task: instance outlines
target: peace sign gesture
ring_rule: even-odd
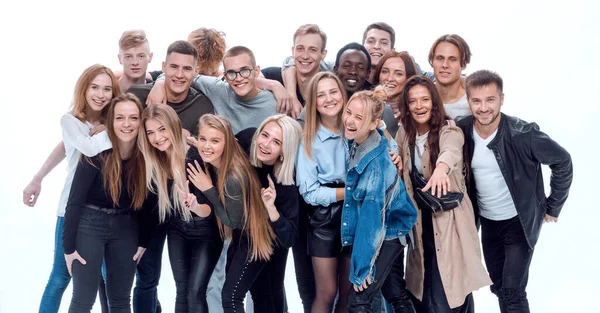
[[[181,199],[183,203],[183,207],[186,211],[190,211],[201,217],[207,217],[210,213],[210,207],[205,204],[198,204],[196,196],[188,191],[188,188],[185,189],[185,191],[181,189],[181,187],[176,183],[175,188]],[[186,186],[190,183],[186,180]]]
[[[194,160],[195,166],[191,164],[188,164],[187,172],[190,180],[196,188],[203,192],[213,187],[208,167],[205,163],[205,168],[203,171],[198,161]]]

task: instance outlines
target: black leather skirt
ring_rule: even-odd
[[[341,220],[343,204],[343,200],[331,204],[328,206],[313,206],[309,205],[307,209],[310,215],[308,229],[308,255],[316,257],[322,257],[326,258],[337,257],[342,254],[341,235]],[[326,184],[325,186],[333,188],[343,188],[344,184]]]

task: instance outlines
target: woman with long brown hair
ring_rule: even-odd
[[[73,295],[69,312],[90,312],[96,298],[102,263],[106,265],[106,280],[108,300],[111,312],[131,312],[130,295],[137,262],[143,255],[150,232],[147,207],[154,206],[154,201],[146,199],[144,157],[136,145],[142,107],[138,99],[131,94],[125,94],[113,99],[108,109],[107,116],[107,132],[113,148],[91,158],[85,157],[78,162],[66,208],[63,238],[63,247],[68,271],[73,275]]]
[[[232,128],[228,120],[222,117],[210,114],[200,117],[197,146],[203,165],[188,166],[189,179],[207,198],[217,216],[218,225],[223,237],[231,240],[228,252],[226,276],[222,294],[222,301],[224,312],[244,312],[243,301],[246,293],[273,253],[273,246],[276,236],[269,222],[269,216],[261,195],[261,184],[247,156],[234,137]]]
[[[463,172],[463,151],[464,137],[460,128],[446,115],[441,99],[433,82],[423,76],[414,76],[406,82],[401,98],[402,125],[396,137],[400,149],[403,162],[403,175],[407,190],[418,210],[417,222],[413,231],[415,242],[410,246],[407,261],[406,278],[407,288],[414,297],[415,308],[417,312],[453,313],[474,312],[472,292],[491,283],[488,275],[481,262],[481,253],[472,204],[467,194]],[[428,182],[421,190],[439,197],[450,192],[462,192],[464,196],[456,208],[441,212],[433,212],[431,208],[422,203],[415,201],[415,175],[422,175]]]

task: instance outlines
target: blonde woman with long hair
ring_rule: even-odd
[[[169,256],[177,291],[174,313],[208,312],[206,293],[209,280],[222,248],[222,243],[217,226],[215,217],[205,198],[193,185],[190,189],[194,196],[186,199],[188,188],[186,180],[186,158],[189,164],[199,161],[196,148],[192,147],[186,154],[187,146],[183,136],[182,125],[175,111],[170,106],[152,104],[145,109],[142,116],[143,132],[139,133],[138,145],[146,158],[146,186],[158,195],[158,217],[160,223],[166,224]],[[199,200],[201,204],[196,205]]]
[[[245,292],[252,284],[273,253],[276,236],[269,222],[269,216],[261,195],[261,184],[245,153],[235,139],[230,123],[225,118],[210,114],[200,117],[197,146],[203,165],[188,166],[189,179],[206,197],[214,209],[222,236],[232,240],[228,252],[226,276],[222,294],[222,301],[224,312],[244,312],[243,303]]]

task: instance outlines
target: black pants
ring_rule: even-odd
[[[205,218],[194,216],[192,220],[188,223],[178,218],[173,218],[169,224],[167,237],[169,257],[176,286],[175,313],[209,313],[206,297],[206,290],[212,273],[218,261],[223,245],[217,228],[216,221],[212,216]]]
[[[384,241],[379,254],[375,262],[376,269],[374,279],[371,285],[365,290],[361,292],[356,292],[353,287],[349,292],[347,308],[349,313],[360,312],[373,312],[372,305],[373,299],[379,295],[380,290],[384,297],[394,308],[394,312],[406,312],[406,306],[412,307],[405,288],[406,284],[404,280],[404,247],[398,239]]]
[[[422,223],[423,231],[422,236],[424,252],[424,279],[423,300],[420,301],[412,296],[415,309],[417,313],[474,313],[474,303],[472,293],[466,296],[464,303],[460,306],[455,308],[450,308],[442,282],[437,260],[431,211],[423,209],[422,211]]]
[[[529,268],[533,253],[533,249],[529,247],[523,229],[517,215],[509,220],[499,221],[493,221],[481,217],[482,240],[482,244],[485,262],[492,281],[491,291],[498,297],[500,309],[502,313],[513,313],[530,312],[526,291],[528,280]]]
[[[138,248],[138,224],[136,214],[108,214],[104,212],[87,208],[82,208],[76,239],[76,250],[87,263],[83,266],[79,261],[75,261],[72,268],[73,278],[73,295],[69,309],[69,313],[84,312],[89,313],[93,307],[101,278],[101,267],[104,259],[106,270],[106,290],[111,313],[131,313],[130,295],[136,266],[136,262],[132,260]]]
[[[307,239],[308,233],[308,222],[309,216],[307,210],[307,205],[300,196],[300,207],[298,227],[298,237],[296,243],[292,248],[296,278],[299,293],[305,313],[310,313],[315,297],[315,292],[316,288],[311,256],[308,253],[308,247]]]
[[[274,253],[264,267],[252,285],[250,291],[254,304],[254,312],[285,312],[285,301],[284,280],[288,253],[289,249],[279,248],[275,248]]]
[[[133,313],[152,313],[161,312],[160,305],[158,301],[157,289],[161,274],[163,252],[167,231],[167,224],[163,223],[158,225],[153,231],[146,250],[136,269],[136,277],[135,286],[133,292]]]
[[[224,313],[245,313],[243,300],[247,292],[251,289],[254,282],[265,266],[267,262],[263,261],[250,261],[249,246],[249,240],[246,234],[242,234],[242,230],[233,230],[232,239],[227,253],[226,276],[222,292],[222,302]],[[259,313],[282,313],[271,311],[262,311]]]

